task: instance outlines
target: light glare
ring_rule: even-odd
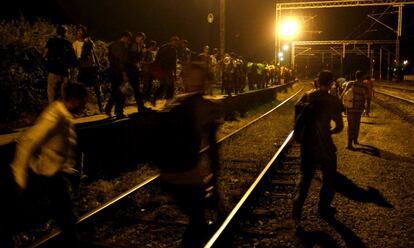
[[[291,39],[297,36],[298,33],[300,28],[299,21],[295,20],[297,19],[290,18],[281,22],[280,29],[280,33],[279,33],[282,37],[287,39]]]

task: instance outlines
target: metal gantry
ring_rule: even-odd
[[[291,47],[291,64],[295,66],[295,58],[299,56],[308,56],[317,54],[322,54],[322,60],[324,60],[324,54],[332,54],[331,58],[335,55],[340,57],[340,66],[341,64],[340,72],[342,75],[343,71],[343,60],[347,53],[354,53],[363,55],[372,60],[372,54],[373,54],[371,46],[376,45],[392,45],[396,44],[396,40],[324,40],[326,41],[320,40],[322,41],[293,41]],[[329,49],[313,49],[314,46],[329,46]],[[380,67],[382,63],[382,46],[379,50],[380,54]],[[392,53],[388,50],[388,64],[390,64],[390,53]],[[347,45],[353,45],[353,49],[347,50]],[[373,75],[373,68],[371,63],[371,75]],[[361,45],[365,47],[361,49]],[[380,76],[382,73],[380,68]]]
[[[334,1],[330,0],[331,1],[311,1],[282,3],[276,2],[276,16],[275,14],[276,21],[275,48],[276,61],[278,60],[277,55],[281,49],[281,39],[279,34],[279,30],[280,23],[282,19],[282,10],[293,10],[316,9],[322,9],[346,7],[362,7],[385,6],[390,6],[398,8],[398,10],[394,12],[398,14],[398,22],[397,29],[395,30],[387,25],[385,26],[389,29],[393,30],[396,34],[396,40],[392,42],[395,46],[395,63],[398,63],[400,59],[400,39],[402,35],[402,24],[403,6],[409,4],[414,4],[414,0],[338,0]],[[344,44],[351,44],[356,41],[331,41],[334,42],[338,42]],[[384,25],[379,19],[375,18],[372,14],[370,18],[376,21],[382,25]],[[369,45],[376,41],[369,42],[365,41],[361,41],[361,43]],[[292,62],[294,62],[294,51],[292,51],[293,56],[291,58]],[[332,45],[331,43],[326,45]]]

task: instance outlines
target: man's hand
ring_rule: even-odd
[[[127,76],[126,72],[121,73],[123,74],[123,80],[124,82],[128,82],[129,80],[128,76]]]
[[[19,196],[21,196],[23,193],[25,189],[18,184],[16,182],[16,194]]]

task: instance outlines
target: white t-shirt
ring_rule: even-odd
[[[73,42],[73,45],[72,43],[77,59],[80,59],[81,55],[84,42],[85,41],[81,41],[77,40]]]

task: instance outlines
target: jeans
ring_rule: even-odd
[[[348,111],[347,115],[348,125],[348,145],[351,144],[352,141],[357,142],[358,140],[359,133],[360,129],[360,125],[362,112],[360,111],[356,112]]]

